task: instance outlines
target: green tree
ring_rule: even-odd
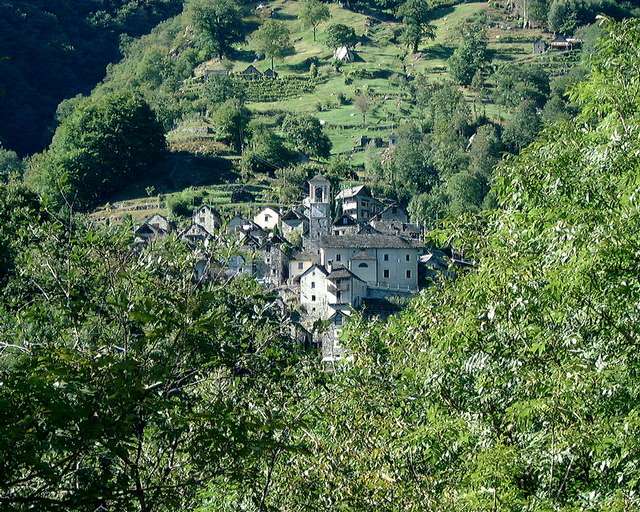
[[[3,507],[15,510],[72,511],[101,509],[143,512],[193,509],[197,494],[210,482],[225,481],[238,486],[258,503],[264,484],[263,476],[276,455],[293,447],[292,437],[296,431],[295,395],[303,389],[294,383],[307,365],[304,347],[289,336],[293,324],[280,316],[260,287],[248,280],[220,281],[215,275],[214,253],[195,255],[177,240],[168,240],[132,257],[130,227],[115,230],[50,222],[43,225],[28,223],[33,242],[20,249],[20,272],[9,281],[13,299],[2,294],[0,302],[0,424],[4,433],[0,447],[3,477],[0,487]],[[211,280],[197,280],[195,267],[212,272]]]
[[[469,170],[482,176],[489,180],[493,173],[493,171],[500,159],[503,148],[502,142],[495,127],[490,124],[483,124],[477,130],[473,138],[469,151]]]
[[[523,101],[512,117],[506,125],[503,132],[502,139],[509,150],[514,153],[520,152],[523,148],[529,145],[536,137],[541,128],[541,122],[535,106],[531,101]]]
[[[318,409],[304,437],[310,448],[284,458],[278,467],[268,505],[277,510],[385,510],[509,511],[636,510],[640,505],[636,487],[640,471],[640,424],[637,402],[638,336],[640,288],[637,284],[640,219],[637,196],[640,141],[637,122],[640,118],[639,57],[633,44],[640,39],[640,21],[605,23],[607,35],[601,44],[588,81],[574,93],[581,110],[579,123],[549,127],[534,144],[501,167],[495,182],[501,208],[489,214],[458,216],[429,235],[434,244],[455,248],[471,265],[450,267],[457,279],[439,279],[434,292],[421,294],[400,314],[380,323],[355,315],[344,328],[341,341],[352,357],[340,363],[325,390],[312,398]],[[445,256],[433,249],[431,262]]]
[[[452,76],[457,83],[467,86],[471,84],[476,74],[481,72],[485,65],[488,59],[487,50],[486,31],[484,27],[477,24],[474,23],[465,25],[462,31],[462,42],[456,49],[448,61],[449,69]]]
[[[363,120],[363,127],[366,126],[366,113],[370,110],[372,101],[370,97],[365,92],[356,96],[354,100],[354,104],[357,109],[361,112]]]
[[[291,143],[296,150],[311,157],[328,158],[331,151],[331,142],[327,135],[323,131],[320,121],[315,117],[304,114],[287,114],[282,124],[282,131],[285,136],[287,141]]]
[[[355,45],[358,39],[353,28],[343,24],[331,24],[326,31],[326,38],[325,43],[329,49],[334,50],[342,47],[353,48]]]
[[[20,176],[21,176],[24,171],[24,162],[19,158],[15,152],[4,149],[0,144],[0,183],[7,181],[10,176],[14,174]]]
[[[84,209],[92,206],[112,193],[120,189],[127,180],[143,178],[153,165],[163,156],[165,149],[164,133],[149,106],[140,96],[125,92],[119,92],[95,96],[80,103],[74,112],[66,117],[56,130],[50,147],[42,156],[31,160],[26,178],[36,189],[48,205],[56,207],[73,206],[78,209]]]
[[[486,183],[482,176],[472,172],[462,171],[451,176],[447,181],[446,188],[449,201],[448,208],[448,214],[453,217],[460,215],[467,212],[475,212],[480,208],[486,192]]]
[[[550,31],[565,34],[572,34],[578,25],[578,17],[577,6],[575,2],[566,0],[553,0],[549,8],[547,22]]]
[[[230,99],[222,103],[217,109],[212,117],[212,121],[215,127],[216,136],[219,140],[231,145],[236,152],[241,153],[247,134],[247,129],[251,116],[250,111],[240,102],[234,99]]]
[[[435,39],[435,26],[430,23],[430,8],[429,3],[425,0],[406,0],[397,10],[398,17],[402,19],[403,26],[402,41],[414,54],[418,52],[419,45],[423,39]]]
[[[246,94],[243,87],[235,80],[229,76],[212,76],[207,79],[202,90],[202,96],[209,108],[214,107],[228,100],[234,99],[243,102],[245,99]]]
[[[240,6],[233,0],[189,0],[186,6],[187,16],[197,33],[204,47],[211,53],[217,55],[220,59],[229,52],[233,43],[241,40],[242,36],[241,30],[242,20]]]
[[[281,136],[274,132],[272,128],[262,123],[258,123],[250,126],[250,139],[242,154],[242,166],[245,173],[249,174],[257,172],[267,172],[272,173],[277,169],[287,166],[295,158],[293,152],[286,147]]]
[[[292,51],[293,47],[291,42],[289,28],[282,22],[271,19],[267,19],[261,26],[251,37],[251,45],[258,51],[271,59],[271,69],[274,69],[274,58],[282,58]]]
[[[316,29],[321,23],[330,19],[331,14],[328,6],[319,0],[304,0],[300,10],[299,17],[304,27],[313,29],[313,41],[316,42]]]
[[[535,65],[528,66],[508,64],[503,66],[498,69],[494,76],[494,80],[496,85],[494,93],[496,101],[503,105],[514,107],[518,106],[521,102],[526,100],[534,102],[536,106],[542,107],[546,101],[550,92],[549,83],[549,76],[542,67]]]

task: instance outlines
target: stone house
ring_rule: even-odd
[[[384,208],[372,217],[372,220],[383,221],[395,221],[403,223],[407,223],[409,220],[408,215],[405,209],[400,206],[396,203],[392,203]]]
[[[239,74],[243,77],[249,79],[253,79],[260,78],[263,76],[261,72],[254,66],[253,65],[249,65]]]
[[[537,55],[545,53],[547,50],[547,46],[546,42],[540,39],[537,40],[533,42],[533,54]]]
[[[319,255],[313,251],[297,251],[290,255],[288,266],[289,266],[288,274],[289,282],[293,284],[304,273],[312,266],[319,262]]]
[[[423,232],[421,228],[418,224],[405,222],[395,221],[372,220],[369,225],[374,228],[378,232],[387,235],[395,235],[416,240],[421,239]]]
[[[379,201],[372,196],[369,188],[365,185],[361,185],[342,190],[336,196],[336,201],[341,212],[352,217],[357,222],[367,222],[380,211],[381,205]]]
[[[194,225],[198,225],[205,229],[208,233],[213,234],[222,226],[222,220],[220,214],[216,209],[208,205],[202,205],[195,210],[192,217],[192,221]]]
[[[332,234],[338,236],[355,233],[359,225],[357,223],[354,218],[350,215],[343,213],[338,217],[334,220],[332,228]]]
[[[204,242],[213,238],[212,234],[200,224],[193,223],[187,228],[180,233],[180,238],[188,243],[193,245]]]
[[[284,237],[288,239],[295,233],[299,233],[300,237],[307,233],[308,225],[308,221],[302,213],[293,207],[281,216],[281,231]]]
[[[134,244],[143,244],[163,237],[175,231],[175,224],[162,215],[158,214],[154,214],[143,222],[143,223],[134,230]]]
[[[174,222],[170,221],[164,216],[160,214],[155,214],[150,217],[146,219],[144,223],[152,226],[166,233],[170,233],[175,231],[176,227]]]
[[[300,304],[303,310],[309,317],[317,319],[325,317],[327,309],[326,296],[326,288],[327,284],[326,279],[328,272],[322,265],[314,264],[299,276],[300,286]]]

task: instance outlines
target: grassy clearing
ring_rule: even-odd
[[[275,113],[302,112],[312,114],[321,120],[333,144],[333,153],[348,158],[353,164],[362,165],[365,152],[352,152],[357,139],[361,136],[388,138],[399,124],[417,115],[398,76],[424,74],[432,82],[448,80],[447,62],[459,41],[459,26],[466,19],[484,12],[494,23],[488,31],[488,45],[493,65],[514,61],[528,62],[532,60],[531,43],[544,35],[540,31],[515,29],[500,13],[483,0],[434,9],[433,24],[437,27],[435,40],[423,42],[417,55],[407,54],[405,48],[395,42],[401,28],[401,24],[386,16],[367,30],[365,25],[366,15],[340,8],[337,4],[330,4],[332,18],[318,28],[315,43],[312,30],[303,28],[297,18],[302,3],[294,0],[277,0],[270,3],[275,18],[287,23],[296,51],[275,64],[279,76],[295,75],[306,79],[312,62],[316,63],[319,73],[314,87],[301,94],[289,94],[275,101],[252,101],[248,105],[255,115],[273,125]],[[214,128],[206,118],[187,121],[168,137],[174,154],[150,175],[148,180],[133,184],[116,202],[136,197],[142,202],[154,199],[146,197],[149,185],[153,183],[156,192],[168,196],[188,187],[195,187],[207,196],[207,200],[223,209],[242,208],[245,212],[271,203],[268,194],[262,194],[251,204],[234,204],[224,182],[237,180],[232,168],[233,158],[226,147],[215,142],[211,134]],[[332,51],[326,47],[326,27],[333,23],[342,23],[353,27],[362,40],[355,49],[357,62],[344,64],[338,72],[333,67]],[[270,60],[255,61],[253,51],[248,42],[237,47],[233,57],[233,71],[240,72],[251,63],[263,72],[270,67]],[[465,97],[476,115],[486,115],[499,122],[509,117],[503,108],[491,103],[481,103],[472,91],[464,90]],[[364,124],[362,114],[354,105],[354,98],[365,90],[373,99]],[[274,99],[273,88],[271,83],[265,98]],[[259,18],[252,15],[249,20],[257,26]],[[199,128],[208,129],[206,134],[198,132]],[[124,211],[138,213],[127,206]]]

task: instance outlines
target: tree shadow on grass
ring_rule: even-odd
[[[452,14],[455,10],[453,6],[445,6],[434,9],[431,13],[429,17],[431,21],[437,20]]]
[[[436,44],[423,50],[422,53],[425,59],[438,59],[447,60],[454,53],[454,48],[440,44]]]
[[[252,63],[256,60],[256,54],[253,50],[243,49],[234,49],[230,56],[231,59],[236,61]]]
[[[285,21],[292,21],[297,19],[297,16],[283,12],[279,10],[274,10],[272,16],[273,19]]]
[[[127,185],[127,187],[112,197],[111,201],[119,201],[144,197],[148,187],[154,187],[156,192],[166,194],[180,191],[191,186],[205,186],[229,182],[237,180],[237,175],[234,171],[230,160],[215,156],[198,155],[187,152],[179,151],[170,153],[145,175]]]

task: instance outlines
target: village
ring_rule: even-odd
[[[267,207],[259,211],[251,218],[235,215],[226,221],[214,207],[205,204],[195,208],[190,224],[182,229],[161,214],[155,214],[134,229],[134,245],[143,246],[168,235],[177,236],[202,256],[196,268],[197,279],[203,279],[222,274],[227,280],[239,276],[250,276],[277,295],[276,304],[296,319],[296,337],[305,343],[317,346],[324,363],[333,363],[345,355],[340,342],[340,333],[347,319],[357,310],[372,316],[385,316],[398,310],[397,304],[417,293],[425,283],[425,275],[433,272],[448,273],[449,264],[468,265],[462,259],[453,257],[448,261],[445,252],[426,249],[421,226],[410,222],[406,211],[395,202],[374,197],[366,184],[344,189],[334,194],[329,180],[320,174],[307,181],[308,192],[302,203],[285,210]],[[233,253],[222,262],[219,258],[213,263],[207,256],[207,246],[214,240],[235,241]]]

